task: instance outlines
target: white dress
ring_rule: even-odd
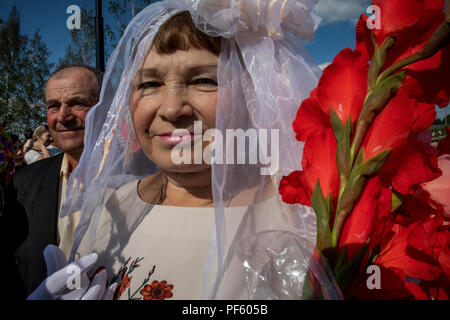
[[[137,180],[129,183],[112,192],[99,219],[96,237],[93,246],[90,241],[92,228],[95,223],[91,224],[78,249],[76,258],[94,252],[99,253],[99,260],[93,270],[105,266],[110,282],[117,277],[122,277],[122,284],[116,293],[116,299],[200,299],[202,292],[202,273],[208,260],[211,238],[214,234],[214,208],[179,207],[152,205],[141,200],[137,192]],[[224,277],[221,299],[248,299],[241,260],[233,259]],[[257,226],[257,229],[283,228],[282,222],[274,220],[277,201],[274,197],[254,205],[254,209],[265,216],[263,225]],[[225,210],[227,237],[227,251],[235,233],[249,207],[232,207]],[[131,212],[147,212],[140,223],[134,223]],[[236,276],[236,272],[241,272],[243,276]],[[134,230],[133,224],[138,225]]]

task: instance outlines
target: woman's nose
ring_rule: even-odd
[[[186,98],[187,94],[181,89],[169,88],[171,89],[167,89],[167,93],[164,100],[161,105],[158,111],[159,115],[166,120],[172,122],[193,116],[193,109],[191,105]]]

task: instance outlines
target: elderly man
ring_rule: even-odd
[[[6,212],[0,221],[1,253],[8,260],[1,268],[6,268],[4,276],[9,277],[10,285],[5,287],[9,297],[27,297],[46,277],[46,266],[43,256],[43,250],[49,244],[57,245],[68,255],[72,245],[73,233],[79,218],[79,214],[73,214],[71,218],[59,219],[58,213],[65,198],[65,192],[68,179],[71,173],[78,163],[84,147],[84,134],[85,118],[90,108],[98,102],[101,85],[102,74],[95,69],[85,65],[70,65],[58,69],[52,74],[47,82],[45,90],[45,97],[47,112],[47,120],[51,136],[63,153],[53,157],[39,161],[23,169],[15,175],[8,193]]]

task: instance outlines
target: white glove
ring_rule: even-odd
[[[28,296],[27,300],[112,300],[118,284],[117,281],[106,289],[107,277],[106,270],[103,270],[94,277],[91,284],[86,274],[89,270],[97,261],[98,255],[95,253],[85,256],[67,265],[67,261],[64,252],[54,245],[48,245],[43,252],[47,267],[47,278],[41,283],[37,289]]]

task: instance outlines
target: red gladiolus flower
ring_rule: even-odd
[[[431,36],[444,21],[444,0],[429,1],[410,0],[407,5],[403,6],[406,1],[374,1],[373,4],[379,5],[381,9],[381,29],[374,29],[373,33],[379,48],[388,36],[394,36],[396,42],[387,52],[386,61],[382,71],[397,62],[420,51]],[[436,104],[443,108],[448,105],[450,94],[450,82],[447,81],[450,68],[450,47],[437,53],[428,59],[416,62],[405,67],[408,71],[404,87],[407,94],[420,102]],[[373,58],[374,50],[371,35],[372,31],[367,26],[368,16],[362,15],[357,25],[356,32],[357,43],[356,47],[369,61]],[[398,12],[391,11],[400,7],[404,8]],[[436,87],[436,83],[441,84]]]
[[[373,31],[380,44],[388,36],[396,34],[413,26],[417,23],[422,16],[424,11],[427,9],[437,10],[435,9],[440,8],[442,12],[446,0],[398,0],[394,1],[390,0],[373,0],[372,4],[380,7],[381,11],[381,28]]]
[[[450,296],[450,279],[449,277],[442,274],[440,277],[433,281],[427,282],[429,281],[425,281],[421,283],[421,287],[427,292],[429,292],[429,299],[438,300],[449,300]]]
[[[331,192],[333,200],[337,198],[339,184],[339,180],[337,172],[336,161],[330,161],[330,159],[336,159],[336,140],[331,129],[327,129],[323,134],[312,136],[305,144],[302,162],[303,171],[295,171],[282,179],[280,183],[279,191],[282,196],[283,201],[289,203],[302,203],[300,204],[311,206],[312,193],[318,178],[325,198]]]
[[[444,154],[438,158],[438,166],[442,171],[442,175],[436,179],[422,184],[423,190],[427,191],[433,201],[438,203],[442,205],[444,215],[446,219],[450,219],[450,154]]]
[[[413,32],[415,39],[409,39],[410,43],[418,38],[421,39],[424,31],[419,29],[425,25],[430,26],[430,18],[433,14],[442,13],[445,5],[445,0],[396,0],[392,1],[386,0],[373,0],[372,4],[377,6],[381,9],[380,18],[380,27],[373,30],[377,44],[379,47],[388,36],[395,36],[401,40],[401,37],[411,38]],[[370,31],[367,27],[366,22],[369,18],[363,14],[360,21],[364,23],[357,27],[357,35],[361,36],[365,33],[369,34]],[[369,57],[372,57],[374,51],[368,50]],[[436,21],[436,15],[433,20]],[[358,36],[359,40],[363,38]],[[365,27],[363,30],[361,27]]]
[[[351,116],[353,123],[357,121],[367,92],[366,83],[368,68],[368,62],[359,51],[353,51],[350,49],[344,49],[337,55],[333,61],[323,72],[317,88],[317,100],[323,112],[329,117],[331,107],[336,113],[344,125],[348,117]]]
[[[407,194],[412,186],[437,178],[441,173],[437,166],[436,157],[428,152],[422,142],[410,136],[412,130],[420,130],[429,123],[429,117],[423,117],[418,113],[425,108],[417,108],[417,104],[405,94],[400,89],[395,96],[375,119],[366,135],[363,144],[366,160],[381,152],[388,149],[392,149],[391,153],[385,165],[378,174],[382,180],[382,184],[386,187],[394,186],[395,190],[403,194]],[[422,104],[419,106],[427,106]]]
[[[367,133],[362,144],[365,152],[364,155],[366,160],[377,154],[390,148],[393,148],[404,143],[409,135],[414,120],[412,111],[414,106],[413,101],[406,96],[400,89],[394,98],[392,98],[383,110],[375,119]]]
[[[450,47],[447,47],[430,58],[429,59],[417,62],[408,66],[408,72],[404,84],[405,91],[410,97],[415,98],[420,102],[436,104],[442,108],[447,106],[449,102],[450,92],[450,81],[448,80],[450,68]],[[436,85],[438,83],[441,85]]]
[[[446,137],[442,140],[440,142],[438,146],[437,151],[438,156],[445,154],[450,154],[450,129],[448,126],[446,129]]]
[[[395,217],[395,222],[403,226],[407,226],[418,221],[425,221],[431,218],[442,214],[442,206],[438,203],[434,202],[430,197],[429,193],[421,188],[420,186],[416,186],[411,190],[410,194],[404,201],[398,213]]]
[[[431,247],[433,243],[427,243],[429,239],[436,237],[437,227],[442,223],[442,219],[436,218],[436,220],[430,220],[425,223],[419,222],[413,224],[406,227],[401,226],[397,224],[391,229],[393,236],[386,244],[382,246],[380,254],[375,263],[385,268],[398,268],[404,271],[406,276],[416,279],[427,280],[434,280],[440,275],[441,271],[438,261],[435,256],[430,254]]]
[[[355,128],[367,91],[366,83],[368,68],[368,62],[359,51],[353,51],[350,49],[344,49],[337,55],[333,61],[324,71],[316,89],[312,91],[309,98],[304,100],[298,111],[296,119],[293,124],[294,131],[297,133],[296,138],[301,141],[306,141],[310,136],[323,133],[327,128],[331,128],[330,115],[330,109],[334,110],[344,125],[350,115]]]
[[[378,177],[375,177],[370,180],[364,189],[360,198],[357,202],[350,215],[345,222],[343,227],[338,246],[339,252],[345,244],[346,245],[347,261],[349,261],[362,247],[376,228],[376,226],[389,216],[391,204],[391,191],[381,186],[380,181]]]
[[[296,139],[300,141],[306,141],[310,137],[316,135],[323,134],[326,129],[331,128],[331,123],[329,118],[324,114],[317,101],[317,98],[311,92],[311,97],[304,100],[298,110],[296,118],[293,123],[293,128],[296,135]]]
[[[391,150],[383,166],[374,173],[373,161],[357,168],[351,168],[351,178],[364,169],[373,175],[365,177],[362,193],[349,198],[348,187],[339,202],[342,214],[348,214],[341,230],[333,230],[333,236],[340,236],[330,263],[334,263],[345,245],[347,263],[368,242],[366,253],[359,266],[346,265],[358,274],[346,291],[344,296],[368,299],[447,299],[450,295],[450,227],[445,224],[450,221],[450,179],[450,130],[447,128],[447,138],[435,149],[428,148],[419,138],[433,123],[436,117],[435,105],[446,106],[450,98],[450,83],[447,78],[450,67],[450,45],[427,59],[416,62],[390,72],[406,71],[403,83],[393,96],[374,118],[366,117],[367,131],[358,131],[358,143],[352,145],[352,150],[362,145],[364,162],[386,150]],[[345,176],[338,178],[336,160],[341,165],[345,174],[355,159],[348,160],[347,154],[336,157],[337,144],[331,125],[330,109],[334,110],[343,124],[351,117],[354,135],[359,116],[367,96],[369,61],[389,36],[393,43],[385,52],[384,65],[380,66],[377,59],[371,62],[369,85],[377,93],[388,93],[377,90],[393,89],[384,86],[386,82],[376,82],[374,78],[396,63],[421,51],[444,20],[444,0],[373,0],[373,4],[381,8],[380,29],[370,30],[367,26],[368,16],[362,15],[357,26],[357,42],[355,50],[343,49],[323,72],[317,87],[301,105],[293,125],[297,140],[305,141],[302,161],[303,171],[295,171],[282,179],[279,190],[285,202],[311,206],[312,192],[318,180],[324,197],[331,194],[334,211],[338,202],[339,182],[347,183]],[[367,286],[366,267],[371,264],[379,265],[381,272],[381,290],[370,290]],[[337,280],[344,290],[348,284],[339,273]],[[371,95],[367,101],[372,103],[384,97]],[[348,152],[345,139],[338,150]],[[341,129],[335,125],[338,136],[342,137]],[[331,226],[335,216],[333,211],[330,218]],[[373,36],[379,48],[374,48]],[[395,205],[391,213],[391,203]]]
[[[424,300],[428,299],[426,292],[415,282],[406,280],[405,274],[401,269],[395,268],[388,268],[380,267],[380,285],[379,289],[369,289],[367,284],[369,275],[364,272],[357,277],[346,293],[347,297],[365,300],[381,300],[404,299],[409,299]]]
[[[414,122],[411,127],[411,130],[414,135],[418,135],[419,140],[420,140],[419,136],[425,131],[430,133],[430,140],[431,138],[431,134],[428,129],[434,122],[436,118],[437,113],[435,109],[435,104],[419,103],[414,103],[413,112],[414,110]]]
[[[409,138],[405,143],[398,147],[393,149],[388,161],[378,174],[381,178],[384,185],[388,187],[391,186],[398,192],[404,195],[408,194],[413,186],[438,178],[442,173],[438,166],[436,155],[430,153],[422,142],[414,138]]]

